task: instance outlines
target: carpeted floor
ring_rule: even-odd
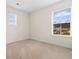
[[[22,40],[24,41],[19,41],[14,43],[8,44],[7,45],[7,49],[6,47],[7,51],[6,53],[7,57],[6,55],[7,59],[72,59],[72,52],[71,54],[72,50],[67,48],[66,48],[54,45],[43,43],[38,41],[28,40]]]

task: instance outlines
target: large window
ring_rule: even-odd
[[[54,11],[54,12],[52,16],[53,16],[53,20],[52,18],[53,22],[52,25],[53,23],[52,28],[53,26],[52,31],[54,32],[51,32],[55,35],[70,35],[71,33],[70,24],[71,26],[70,20],[71,22],[71,8],[62,8],[64,9]]]

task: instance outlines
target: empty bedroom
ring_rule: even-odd
[[[72,1],[70,0],[6,0],[6,18],[7,16],[6,23],[6,43],[7,41],[6,48],[6,59],[72,59],[72,37],[71,20],[71,15],[72,5]]]

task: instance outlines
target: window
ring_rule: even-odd
[[[15,18],[17,18],[16,15],[17,14],[9,13],[8,16],[8,25],[16,25],[17,21],[17,19]]]
[[[52,21],[53,19],[52,23],[53,21],[52,25],[53,24],[52,28],[53,26],[52,31],[54,32],[51,32],[55,35],[70,35],[71,33],[70,34],[71,30],[70,28],[71,22],[70,24],[71,16],[71,8],[62,8],[64,9],[54,11],[53,16],[52,14],[53,18]]]

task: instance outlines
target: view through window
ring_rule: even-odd
[[[53,20],[52,18],[53,22],[53,34],[62,35],[70,35],[71,29],[70,28],[71,22],[70,24],[71,18],[71,8],[62,8],[64,9],[54,11],[53,16]]]

